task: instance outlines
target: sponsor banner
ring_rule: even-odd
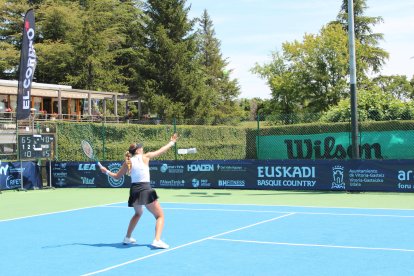
[[[22,38],[21,53],[19,69],[18,94],[17,105],[17,120],[20,120],[28,118],[30,114],[31,100],[31,87],[36,65],[36,55],[34,47],[35,29],[35,24],[34,11],[31,9],[27,11],[24,20],[24,22]]]
[[[257,138],[258,150],[258,156],[260,160],[283,159],[337,159],[341,160],[350,158],[352,154],[350,134],[346,132],[330,133],[306,135],[261,136]],[[360,151],[361,159],[367,160],[400,159],[414,159],[414,151],[408,146],[414,138],[414,130],[406,130],[404,131],[361,132]]]
[[[36,164],[36,162],[0,162],[0,190],[7,190],[18,189],[22,187],[21,182],[22,180],[21,173],[23,169],[23,188],[27,189],[42,188],[42,183],[41,176],[39,168]]]
[[[414,160],[386,160],[380,161],[368,160],[364,160],[355,163],[355,164],[347,173],[347,183],[349,183],[349,190],[362,191],[376,191],[399,192],[414,192],[414,178],[413,174],[414,168]]]
[[[224,189],[288,190],[361,191],[414,192],[414,160],[213,160],[209,161],[150,161],[151,185],[155,188]],[[125,188],[131,185],[130,176],[125,176],[120,179],[116,180],[101,173],[98,165],[92,162],[54,162],[52,168],[52,185],[56,187],[102,187]],[[101,162],[114,173],[121,167],[122,162]]]
[[[232,161],[218,160],[210,160],[208,161],[155,161],[150,163],[150,170],[152,183],[154,187],[167,188],[237,188],[242,189],[247,188],[248,180],[254,172],[253,160],[236,160]]]
[[[73,187],[78,187],[93,188],[97,187],[106,188],[116,188],[131,187],[130,177],[124,176],[119,179],[115,179],[110,177],[105,174],[101,173],[99,166],[96,162],[52,162],[52,186],[60,188]],[[123,162],[118,162],[100,162],[112,172],[117,172],[120,168]]]

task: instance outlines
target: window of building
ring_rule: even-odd
[[[6,95],[0,95],[0,113],[5,112],[8,107],[8,96]]]
[[[10,104],[9,106],[14,112],[17,108],[17,95],[10,95]]]
[[[32,98],[33,104],[33,108],[37,109],[36,110],[36,113],[40,113],[43,109],[42,104],[42,98],[40,97],[34,97]]]

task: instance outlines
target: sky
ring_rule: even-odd
[[[230,77],[237,79],[241,89],[240,98],[254,98],[271,99],[271,94],[265,80],[250,72],[251,68],[256,64],[263,65],[272,61],[271,52],[281,51],[283,42],[303,41],[304,34],[318,34],[321,28],[329,22],[335,20],[343,0],[204,0],[187,0],[187,6],[191,6],[189,13],[189,18],[201,17],[202,13],[206,9],[213,23],[216,37],[221,43],[221,52],[223,56],[229,63],[227,69],[232,70]],[[384,21],[373,28],[375,32],[384,34],[384,41],[380,42],[380,47],[386,50],[391,56],[380,74],[384,75],[406,75],[409,80],[414,76],[414,0],[367,0],[366,16],[381,16]]]

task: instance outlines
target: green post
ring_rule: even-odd
[[[57,161],[59,160],[58,149],[58,129],[59,125],[55,122],[54,121],[55,135],[55,141],[54,156],[54,160]]]
[[[16,160],[20,160],[19,143],[19,127],[17,117],[16,115],[16,123],[15,121],[16,129],[15,127],[16,131],[16,155],[17,153],[16,157]],[[9,115],[12,116],[12,115],[13,114]]]
[[[358,116],[357,109],[358,111],[357,98],[357,90],[356,65],[355,42],[354,12],[354,0],[348,0],[348,29],[349,43],[349,47],[350,79],[350,89],[351,111],[351,116],[352,138],[352,159],[360,159],[359,145],[358,135],[359,137],[358,128]]]
[[[177,152],[177,144],[176,142],[174,147],[175,157],[175,161],[179,160],[178,159]],[[176,118],[174,118],[173,121],[173,125],[174,133],[176,133]]]
[[[257,159],[260,160],[260,115],[258,112],[257,117],[257,128],[256,143]]]
[[[103,153],[102,160],[105,160],[106,155],[105,152],[105,138],[106,140],[105,133],[106,135],[105,130],[105,126],[103,121],[102,123],[102,151]]]

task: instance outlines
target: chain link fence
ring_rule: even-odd
[[[120,160],[131,143],[143,141],[146,151],[155,150],[167,143],[172,133],[178,132],[181,137],[173,150],[162,156],[161,159],[176,160],[257,159],[352,159],[352,144],[350,114],[329,115],[325,114],[304,114],[283,114],[268,116],[257,116],[256,121],[247,121],[243,118],[228,118],[215,125],[204,125],[205,122],[179,119],[163,120],[156,119],[136,120],[125,117],[114,121],[95,118],[90,121],[44,120],[24,120],[16,122],[14,118],[1,118],[0,123],[0,161],[19,161],[16,135],[27,134],[54,134],[56,138],[54,160],[78,161],[87,161],[80,147],[81,140],[88,140],[93,146],[99,160]],[[399,112],[397,117],[390,112],[363,112],[359,114],[358,133],[360,159],[414,159],[414,147],[411,142],[414,138],[414,122],[411,112]]]
[[[350,120],[351,116],[349,110],[342,113],[308,114],[284,114],[258,117],[258,125],[256,141],[257,159],[352,159],[352,128]],[[357,135],[359,159],[414,159],[414,147],[411,142],[414,138],[414,113],[408,109],[396,112],[392,110],[382,111],[358,111],[358,131]]]

